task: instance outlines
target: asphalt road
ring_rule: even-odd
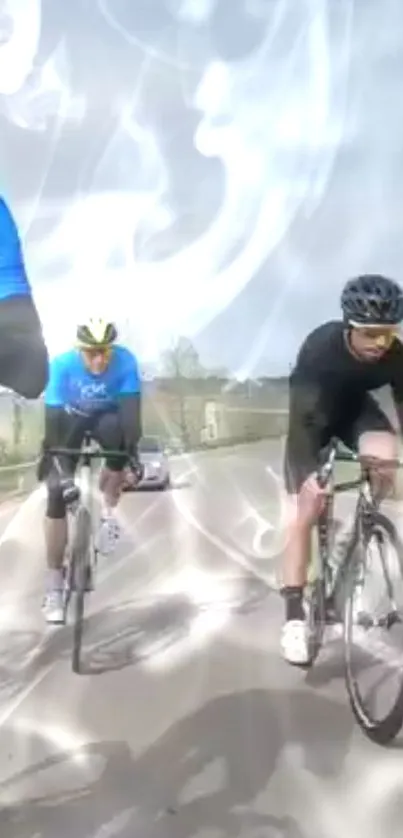
[[[277,556],[281,546],[282,503],[278,480],[266,464],[279,471],[279,446],[265,444],[186,459],[175,463],[173,491],[125,495],[120,510],[126,533],[115,556],[104,561],[89,605],[85,649],[85,675],[73,676],[70,666],[71,629],[46,629],[40,611],[43,576],[43,545],[41,533],[42,494],[38,491],[18,509],[4,510],[0,519],[0,838],[228,838],[355,838],[400,837],[403,811],[403,761],[400,741],[391,751],[372,746],[354,725],[343,687],[339,644],[329,644],[309,676],[283,663],[277,649],[283,610],[276,590]]]

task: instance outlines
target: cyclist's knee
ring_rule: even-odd
[[[359,439],[359,453],[364,456],[374,457],[385,460],[390,460],[397,459],[398,455],[398,440],[397,436],[394,432],[385,430],[376,430],[374,431],[367,431],[362,434]]]
[[[373,431],[362,434],[359,440],[359,451],[362,456],[374,457],[382,461],[393,461],[398,459],[399,455],[397,435],[392,432],[386,431]],[[393,497],[396,492],[396,471],[393,465],[385,464],[380,463],[379,467],[371,472],[371,481],[376,493],[380,499],[384,498],[388,496]]]

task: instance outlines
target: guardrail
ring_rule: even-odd
[[[256,442],[268,438],[284,436],[288,410],[281,409],[247,408],[246,412],[253,414],[258,413],[268,418],[261,429],[251,428],[238,435],[234,434],[229,436],[219,437],[213,440],[191,444],[190,448],[187,453],[225,448]],[[37,486],[36,470],[37,460],[0,466],[0,501],[10,497],[28,494]],[[236,413],[245,411],[244,407],[233,407],[229,412]],[[175,451],[171,453],[180,453]]]
[[[30,493],[37,483],[36,472],[36,461],[12,464],[8,465],[0,466],[0,495],[2,498],[21,494]]]

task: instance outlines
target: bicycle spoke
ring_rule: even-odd
[[[403,610],[398,608],[397,603],[403,605],[402,549],[393,525],[387,518],[378,513],[374,516],[368,538],[357,543],[351,567],[348,595],[346,601],[344,627],[346,682],[353,711],[364,732],[373,740],[383,744],[389,741],[399,732],[403,719],[403,627]]]

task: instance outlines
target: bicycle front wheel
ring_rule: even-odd
[[[363,521],[362,534],[358,530],[346,558],[347,576],[346,580],[343,633],[344,645],[345,677],[351,708],[358,724],[368,738],[379,744],[386,745],[398,735],[403,723],[403,546],[391,521],[381,513],[372,512],[370,522]]]
[[[71,558],[73,569],[74,589],[75,593],[74,612],[73,644],[72,655],[72,669],[74,673],[79,674],[81,669],[81,654],[84,618],[84,606],[88,575],[90,564],[91,534],[91,520],[89,511],[82,505],[77,512],[75,530],[71,554]]]

